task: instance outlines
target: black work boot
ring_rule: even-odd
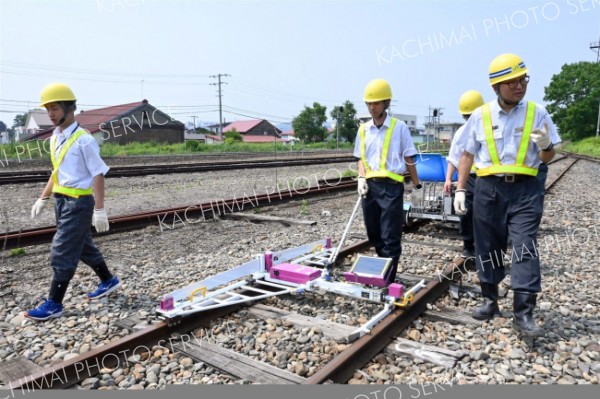
[[[478,320],[488,320],[500,315],[501,315],[498,305],[498,285],[494,284],[485,283],[481,282],[480,284],[484,301],[483,305],[475,309],[472,313],[472,317]]]
[[[533,317],[533,312],[536,305],[536,294],[527,292],[514,291],[513,320],[513,327],[524,336],[529,336],[533,337],[543,335],[545,331],[539,327],[538,327]]]

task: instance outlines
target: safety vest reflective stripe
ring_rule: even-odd
[[[475,170],[478,176],[486,176],[500,174],[520,174],[534,176],[538,174],[538,169],[524,165],[526,155],[529,144],[529,140],[533,125],[536,107],[534,102],[528,100],[527,104],[525,120],[521,139],[516,157],[515,164],[509,165],[505,165],[501,164],[498,154],[494,137],[493,130],[492,121],[489,103],[482,106],[482,118],[486,142],[492,164],[492,166]]]
[[[53,187],[52,192],[61,194],[76,198],[78,198],[83,195],[89,195],[93,193],[92,188],[84,189],[72,188],[64,186],[60,186],[58,180],[58,169],[68,151],[75,141],[83,134],[88,134],[88,132],[82,129],[80,129],[74,132],[61,149],[58,158],[56,158],[56,137],[54,134],[51,138],[51,160],[53,167],[52,177],[53,183]]]
[[[387,159],[391,140],[393,133],[393,131],[397,121],[395,118],[391,118],[391,122],[386,132],[381,154],[379,170],[374,171],[370,169],[366,157],[366,141],[364,125],[361,125],[359,129],[360,145],[360,152],[361,158],[365,171],[365,176],[367,179],[372,178],[383,178],[387,177],[399,182],[404,182],[404,176],[394,173],[388,171],[386,167]]]

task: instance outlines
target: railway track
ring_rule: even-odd
[[[371,332],[352,342],[348,342],[344,350],[329,361],[322,362],[317,371],[307,378],[250,358],[234,351],[203,341],[189,342],[195,329],[202,328],[210,328],[211,324],[222,317],[235,315],[240,310],[256,314],[274,312],[281,315],[281,310],[253,304],[248,307],[234,306],[212,310],[202,313],[202,318],[195,314],[184,318],[175,326],[162,321],[157,321],[136,332],[86,353],[10,382],[6,386],[13,390],[57,389],[69,387],[98,374],[101,368],[113,368],[127,361],[127,357],[133,354],[139,354],[161,342],[170,342],[174,351],[209,364],[235,377],[258,383],[303,384],[346,383],[356,370],[364,366],[376,355],[392,343],[397,336],[415,319],[427,310],[427,305],[433,302],[448,289],[449,285],[462,276],[462,259],[458,258],[447,266],[438,278],[431,278],[424,289],[417,292],[411,305],[404,309],[398,308],[373,328]],[[344,331],[348,331],[348,327],[335,323],[284,312],[287,318],[294,320],[293,324],[323,326],[339,338],[344,336]],[[368,241],[361,241],[341,250],[339,260],[369,247]],[[179,337],[174,345],[172,337],[175,335]]]
[[[113,216],[109,218],[110,231],[102,234],[113,234],[146,227],[150,225],[157,225],[163,228],[172,229],[178,224],[192,224],[208,219],[225,216],[232,213],[297,199],[304,199],[331,192],[336,192],[354,189],[357,183],[349,177],[333,181],[319,181],[316,186],[300,190],[285,189],[276,193],[257,195],[251,197],[235,198],[214,202],[195,204],[173,208],[167,208],[134,214]],[[51,242],[56,230],[56,226],[47,226],[38,228],[7,232],[0,235],[0,249],[7,250]],[[98,234],[92,229],[94,235]]]
[[[355,162],[355,157],[343,155],[338,156],[326,156],[297,159],[272,159],[228,161],[222,161],[206,163],[188,163],[149,165],[127,166],[118,166],[112,167],[106,176],[107,178],[128,177],[167,174],[190,173],[196,173],[227,170],[245,169],[269,168],[314,165],[337,163]],[[0,172],[0,185],[43,182],[47,182],[51,174],[51,170],[41,170],[6,172]]]
[[[176,351],[195,359],[209,364],[237,378],[245,379],[252,382],[268,383],[317,384],[347,382],[355,372],[372,360],[377,354],[386,349],[413,320],[427,313],[427,305],[431,304],[452,286],[464,275],[462,260],[458,259],[447,265],[439,279],[430,278],[426,288],[418,292],[412,305],[406,309],[398,309],[372,329],[370,333],[351,343],[339,354],[323,364],[319,365],[318,370],[307,378],[280,369],[246,357],[235,351],[218,347],[209,343],[190,344],[181,339],[174,346]],[[102,362],[102,366],[111,367],[124,361],[123,353],[130,353],[137,348],[145,346],[149,347],[176,334],[180,337],[191,337],[190,332],[198,328],[209,329],[212,323],[223,317],[235,317],[235,312],[242,311],[258,313],[265,312],[265,308],[253,305],[249,307],[235,306],[205,313],[202,318],[189,319],[174,327],[162,322],[156,322],[143,330],[83,355],[55,365],[51,368],[9,383],[12,389],[53,388],[64,388],[75,384],[85,378],[95,375],[84,370],[84,365]],[[431,312],[430,318],[448,321],[462,317],[465,323],[474,322],[458,311],[454,316]],[[367,241],[361,241],[350,247],[345,248],[339,259],[369,247]],[[309,319],[304,325],[322,325],[322,321]],[[292,313],[286,313],[285,317],[298,320],[304,319]],[[448,245],[431,243],[435,248],[452,249]],[[565,171],[549,184],[553,185],[565,175]],[[343,331],[340,326],[327,326]],[[407,280],[412,277],[404,275],[402,279]],[[56,377],[57,369],[60,373],[60,380]],[[407,239],[404,243],[416,243]],[[413,276],[414,280],[421,276]]]

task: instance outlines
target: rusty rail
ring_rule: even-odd
[[[330,192],[349,190],[355,188],[356,184],[351,178],[344,178],[334,183],[322,181],[315,187],[308,188],[300,192],[293,192],[289,190],[243,198],[236,198],[173,208],[162,209],[135,214],[114,216],[109,219],[110,230],[107,234],[112,234],[142,228],[151,225],[167,226],[186,221],[192,224],[204,220],[230,213],[249,210],[262,206],[289,201],[295,199],[304,199]],[[51,242],[56,230],[56,226],[47,226],[39,228],[19,230],[0,234],[0,249],[7,250]],[[98,234],[92,229],[93,235]]]

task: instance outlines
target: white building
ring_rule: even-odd
[[[52,127],[53,125],[48,115],[46,110],[30,110],[27,116],[25,123],[25,132],[28,134],[34,134],[40,131],[48,129]]]

